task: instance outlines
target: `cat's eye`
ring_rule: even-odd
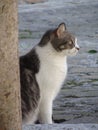
[[[67,43],[70,45],[72,45],[72,42],[70,41]]]

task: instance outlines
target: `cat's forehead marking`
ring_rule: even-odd
[[[64,38],[68,41],[73,41],[71,42],[75,43],[75,39],[74,35],[67,31],[65,32],[64,33]]]

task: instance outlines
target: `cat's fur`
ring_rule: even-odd
[[[57,95],[66,77],[67,73],[67,56],[69,55],[73,55],[77,53],[79,49],[76,39],[72,34],[68,32],[64,23],[61,23],[56,29],[50,30],[45,33],[38,45],[37,45],[28,53],[20,58],[20,79],[21,83],[22,111],[23,123],[33,123],[37,119],[42,123],[46,123],[51,124],[52,122],[52,109],[53,101]]]

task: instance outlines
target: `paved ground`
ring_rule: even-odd
[[[44,124],[46,125],[28,125],[24,127],[23,126],[23,130],[98,130],[98,124],[76,124],[78,125],[74,124],[62,124],[64,125],[60,124],[59,125],[57,124],[50,125]]]
[[[68,60],[69,68],[68,77],[60,93],[57,98],[54,102],[54,106],[53,117],[56,122],[61,123],[98,123],[98,0],[58,0],[60,1],[54,0],[49,0],[43,3],[33,4],[32,5],[28,4],[23,4],[19,5],[19,43],[20,55],[22,55],[29,51],[32,47],[34,45],[39,42],[40,39],[43,34],[47,29],[55,27],[61,22],[65,22],[70,31],[74,33],[77,36],[78,40],[78,44],[79,44],[81,48],[78,55],[74,57],[69,58]]]

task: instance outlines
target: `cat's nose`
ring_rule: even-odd
[[[75,48],[79,51],[80,48],[78,47]]]

